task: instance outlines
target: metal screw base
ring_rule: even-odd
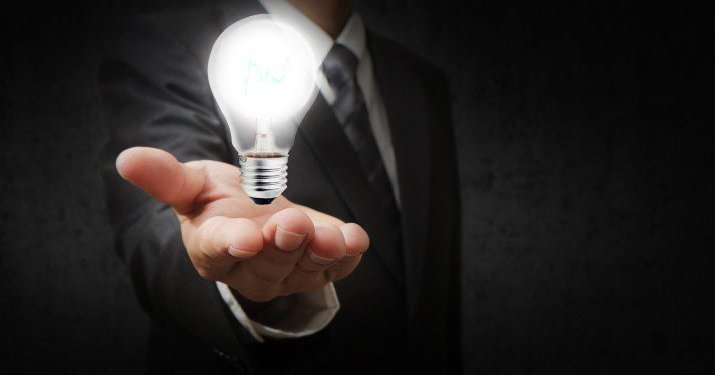
[[[243,189],[254,202],[255,204],[262,205],[269,204],[285,190],[287,186],[287,156],[278,156],[270,155],[265,157],[240,155],[239,160],[239,168],[241,172],[241,184]]]

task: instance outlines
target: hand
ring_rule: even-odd
[[[171,205],[179,219],[183,241],[194,267],[203,278],[223,282],[249,300],[256,302],[266,302],[276,297],[319,289],[329,282],[344,278],[355,269],[369,244],[368,234],[358,224],[344,223],[336,218],[293,203],[281,195],[269,205],[256,206],[240,187],[239,168],[229,164],[206,160],[181,163],[170,154],[159,149],[136,147],[124,151],[117,158],[116,167],[122,177],[144,190],[157,200]]]

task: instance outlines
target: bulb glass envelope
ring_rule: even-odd
[[[301,117],[312,103],[318,91],[316,80],[317,67],[312,49],[303,37],[294,29],[266,15],[259,15],[243,19],[228,27],[217,39],[210,54],[208,69],[209,82],[215,98],[229,126],[233,145],[242,156],[254,153],[265,153],[287,155],[295,135],[297,123],[296,116]]]

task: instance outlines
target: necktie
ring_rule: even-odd
[[[385,251],[395,251],[402,261],[402,246],[400,224],[400,214],[392,188],[378,148],[372,132],[367,111],[362,93],[357,83],[356,74],[358,59],[349,49],[342,45],[335,43],[322,63],[322,70],[328,82],[336,94],[332,107],[338,121],[358,157],[362,169],[374,193],[377,197],[391,226],[393,248]]]

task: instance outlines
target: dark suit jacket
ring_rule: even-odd
[[[253,373],[329,373],[404,372],[455,373],[460,371],[460,311],[459,290],[460,206],[449,98],[445,77],[439,70],[387,39],[368,32],[368,45],[376,76],[386,107],[397,161],[403,217],[404,261],[390,255],[390,234],[378,204],[361,172],[357,159],[327,103],[319,96],[301,125],[290,154],[287,197],[293,201],[364,226],[371,238],[371,246],[357,269],[347,278],[335,283],[342,308],[332,322],[322,331],[308,338],[255,343],[226,308],[213,282],[202,279],[192,267],[182,243],[178,222],[172,210],[119,178],[113,163],[120,150],[140,145],[166,149],[182,161],[212,159],[235,164],[237,156],[230,143],[226,126],[214,102],[207,79],[207,59],[214,40],[224,28],[239,19],[265,11],[254,1],[138,16],[119,32],[104,55],[98,77],[109,141],[102,155],[108,205],[118,253],[127,265],[139,301],[154,321],[147,359],[148,370],[164,371],[193,369]]]

